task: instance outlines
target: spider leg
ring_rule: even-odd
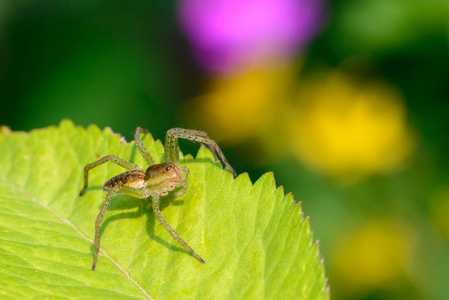
[[[112,198],[115,194],[120,193],[124,193],[132,196],[138,198],[145,198],[149,196],[148,192],[142,189],[137,189],[127,186],[123,186],[117,185],[110,189],[109,191],[99,213],[96,220],[95,225],[95,254],[92,269],[93,271],[95,268],[97,263],[100,246],[100,227],[104,216],[106,212]]]
[[[169,232],[171,236],[198,260],[203,263],[205,262],[185,241],[181,239],[174,229],[168,224],[162,216],[160,212],[159,206],[160,196],[158,195],[153,195],[152,198],[152,207],[155,215],[158,220],[163,227]]]
[[[151,166],[155,164],[155,162],[154,160],[140,138],[140,134],[143,133],[148,133],[148,131],[147,130],[140,127],[137,127],[136,130],[134,140],[135,138],[135,143],[139,151],[144,159],[148,165],[149,166]]]
[[[187,178],[189,174],[189,170],[188,167],[184,166],[179,168],[183,171],[183,174],[181,178],[181,182],[179,184],[182,188],[183,189],[177,192],[173,194],[176,196],[180,196],[186,193],[188,188],[187,184],[185,181]]]
[[[184,129],[180,128],[174,128],[167,131],[165,143],[165,157],[166,161],[170,161],[176,163],[174,164],[179,164],[179,155],[178,138],[180,138],[200,143],[208,146],[214,156],[216,161],[219,161],[218,155],[219,156],[228,169],[236,176],[236,172],[230,165],[227,161],[224,155],[220,149],[215,141],[209,138],[206,132],[201,131]]]
[[[165,161],[170,161],[176,164],[177,165],[179,165],[179,153],[178,138],[171,133],[172,129],[168,131],[167,132],[165,140],[164,151]]]
[[[188,176],[190,171],[189,171],[188,167],[184,166],[180,167],[181,171],[183,171],[184,172],[181,178],[182,181],[185,181],[186,180]]]
[[[174,193],[174,196],[179,196],[184,195],[187,191],[188,187],[186,182],[184,181],[182,181],[182,183],[181,181],[179,185],[183,188],[181,190]]]
[[[133,164],[123,159],[113,155],[108,155],[96,161],[85,166],[84,171],[84,186],[82,190],[80,191],[79,196],[83,195],[88,186],[88,174],[89,170],[94,168],[109,161],[118,165],[128,170],[138,169],[137,168],[134,164]]]

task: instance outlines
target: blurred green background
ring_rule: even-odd
[[[137,125],[148,128],[156,138],[163,139],[165,131],[173,127],[183,127],[207,131],[219,144],[237,173],[248,172],[254,182],[263,172],[274,171],[277,182],[302,203],[306,215],[310,216],[315,238],[319,240],[333,299],[448,299],[449,292],[449,0],[348,0],[320,1],[302,0],[275,10],[283,0],[241,0],[228,9],[222,0],[203,0],[165,1],[81,0],[77,1],[45,0],[0,0],[0,122],[15,131],[46,127],[67,118],[80,125],[108,126],[130,140]],[[181,144],[183,151],[195,153],[197,146],[186,142]],[[281,12],[274,18],[266,17],[269,12]],[[292,5],[298,9],[298,14],[290,14]]]

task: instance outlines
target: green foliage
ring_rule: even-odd
[[[114,154],[129,160],[144,168],[144,162],[133,143],[126,143],[109,129],[101,131],[94,125],[85,129],[74,126],[70,121],[64,121],[58,126],[24,133],[0,131],[0,294],[2,298],[44,297],[93,298],[152,298],[163,299],[168,297],[229,299],[328,299],[329,295],[317,245],[313,240],[308,219],[304,219],[300,205],[295,204],[291,194],[284,195],[282,187],[276,189],[272,172],[265,174],[253,186],[246,172],[235,178],[216,163],[208,150],[202,147],[195,159],[188,155],[182,160],[191,170],[188,180],[189,191],[181,197],[168,196],[162,199],[162,214],[177,231],[205,260],[205,264],[200,263],[180,246],[158,223],[148,205],[150,199],[138,199],[125,195],[117,195],[112,201],[102,226],[102,250],[96,270],[92,272],[94,222],[105,195],[101,185],[108,179],[124,170],[110,163],[94,169],[90,174],[90,187],[82,197],[77,196],[82,186],[84,165],[95,160],[99,156]],[[148,134],[143,141],[158,162],[163,158],[163,145]]]

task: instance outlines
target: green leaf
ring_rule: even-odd
[[[282,187],[276,189],[273,174],[266,173],[253,185],[245,172],[234,179],[230,172],[221,168],[207,149],[201,148],[195,160],[188,154],[181,163],[190,169],[187,194],[179,197],[169,196],[162,198],[162,215],[179,234],[207,262],[202,264],[181,247],[157,221],[149,205],[151,199],[138,199],[125,195],[117,195],[113,199],[101,227],[101,251],[96,270],[92,272],[94,223],[105,196],[102,185],[110,178],[124,170],[110,162],[89,172],[89,188],[83,197],[78,195],[83,183],[83,167],[101,156],[113,154],[133,162],[142,168],[147,168],[133,143],[127,143],[107,128],[101,132],[95,125],[85,129],[75,126],[69,121],[64,121],[57,127],[35,130],[28,133],[10,132],[0,127],[0,298],[45,297],[90,298],[94,297],[125,299],[131,298],[286,299],[329,299],[329,294],[317,243],[313,242],[308,219],[303,217],[301,206],[295,203],[291,194],[284,195]],[[147,134],[143,141],[157,162],[163,160],[163,145]]]

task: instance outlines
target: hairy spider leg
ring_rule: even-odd
[[[165,161],[170,161],[176,164],[177,165],[179,165],[179,151],[178,139],[169,133],[174,129],[170,129],[172,130],[167,131],[166,138],[165,137],[164,151]]]
[[[85,166],[84,171],[84,188],[80,191],[79,196],[83,195],[88,186],[88,171],[92,169],[109,161],[118,165],[128,170],[132,170],[137,168],[135,165],[125,160],[114,155],[108,155],[96,161]]]
[[[109,191],[98,215],[95,224],[95,255],[92,267],[93,271],[95,268],[97,263],[98,255],[100,248],[100,227],[104,216],[107,210],[111,200],[114,195],[118,193],[122,193],[127,194],[140,199],[146,198],[151,195],[149,191],[142,188],[138,189],[127,186],[117,185],[112,188]]]
[[[156,164],[154,160],[140,138],[140,134],[143,133],[148,133],[148,130],[144,129],[140,127],[137,127],[136,130],[134,138],[135,139],[135,143],[140,153],[148,165],[149,166]]]
[[[174,128],[167,131],[165,142],[165,157],[166,161],[170,161],[176,163],[174,164],[179,164],[179,155],[178,138],[180,138],[196,142],[207,145],[213,154],[216,161],[219,161],[218,154],[223,162],[229,170],[233,173],[234,177],[237,175],[234,169],[230,165],[227,161],[224,155],[218,146],[216,142],[208,137],[207,133],[201,131],[184,129],[180,128]]]
[[[158,195],[153,195],[152,198],[152,205],[153,211],[156,217],[162,226],[169,232],[171,236],[198,260],[203,263],[205,262],[185,241],[181,238],[179,236],[176,232],[165,220],[161,215],[159,206],[160,196]]]
[[[145,189],[138,189],[126,186],[117,185],[111,189],[108,193],[100,211],[97,217],[95,224],[95,254],[93,263],[92,270],[95,270],[98,258],[100,247],[100,227],[103,219],[111,200],[115,194],[124,193],[140,199],[146,198],[150,195],[150,191]],[[160,212],[159,203],[160,199],[160,195],[152,195],[152,205],[153,211],[156,217],[162,226],[169,232],[171,236],[198,260],[203,263],[205,262],[175,231],[165,220],[162,216]]]
[[[184,180],[186,180],[188,176],[190,171],[189,171],[188,167],[184,166],[179,168],[183,171],[183,175],[182,176],[181,181],[179,184],[182,188],[183,189],[179,191],[174,193],[174,196],[179,196],[184,195],[187,191],[188,187],[186,181]]]

